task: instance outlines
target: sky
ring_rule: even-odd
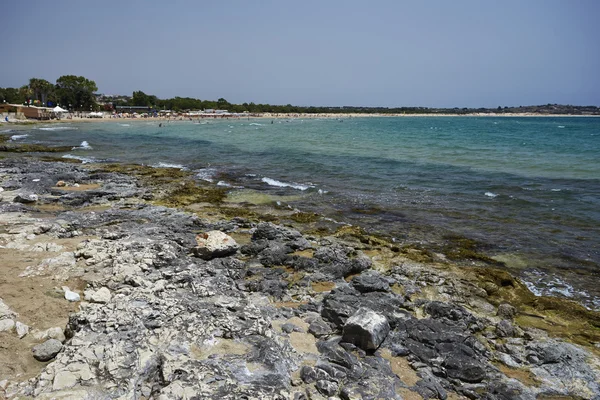
[[[232,103],[246,102],[322,106],[358,106],[491,107],[547,104],[600,105],[600,0],[521,0],[485,1],[475,0],[373,1],[335,0],[325,1],[247,0],[213,1],[192,0],[50,1],[29,0],[6,2],[0,10],[0,87],[21,87],[32,77],[43,78],[53,83],[62,75],[80,75],[95,81],[101,94],[130,94],[136,89],[163,98],[178,96],[214,100],[222,97]]]

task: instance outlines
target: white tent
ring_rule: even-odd
[[[64,109],[59,106],[56,106],[52,111],[56,113],[61,113],[68,112],[68,111]]]

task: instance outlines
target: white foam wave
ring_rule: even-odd
[[[120,126],[128,127],[131,125],[129,124],[125,124],[119,123]]]
[[[563,189],[559,189],[555,188],[556,189],[551,189],[551,191],[556,192],[561,192],[562,190]]]
[[[491,198],[494,198],[498,196],[499,195],[492,192],[485,192],[484,195]]]
[[[263,124],[257,123],[250,123],[249,126],[263,126]]]
[[[228,183],[224,181],[219,181],[218,183],[217,181],[217,186],[227,187],[231,187],[232,186]]]
[[[8,129],[6,130],[1,130],[0,133],[10,133],[16,131],[12,129]]]
[[[260,180],[265,183],[266,183],[271,186],[282,187],[288,187],[296,189],[303,191],[310,189],[312,186],[298,184],[296,183],[290,183],[278,181],[267,177],[264,177]]]
[[[87,150],[91,150],[92,148],[87,141],[82,141],[80,145],[80,146],[73,147],[72,150],[78,150],[76,149]]]
[[[74,127],[56,126],[52,127],[43,127],[37,128],[38,130],[49,131],[57,131],[72,130],[76,130],[79,128]]]
[[[29,136],[28,134],[23,134],[21,135],[14,135],[10,137],[12,138],[9,138],[13,141],[17,141],[16,140],[22,139]]]
[[[152,167],[157,168],[176,168],[182,170],[187,170],[187,167],[184,166],[179,164],[167,163],[163,162],[159,162],[159,163],[152,165]]]
[[[214,182],[214,177],[217,173],[218,172],[216,169],[212,168],[205,168],[203,169],[197,170],[196,177],[202,180],[209,182]]]
[[[559,125],[558,128],[565,128],[565,126],[561,125]]]
[[[62,158],[70,159],[74,159],[82,161],[82,163],[94,163],[98,161],[92,157],[84,157],[75,155],[67,154],[65,155],[63,155]]]

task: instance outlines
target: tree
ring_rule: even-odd
[[[31,78],[28,85],[32,92],[33,97],[38,100],[44,105],[47,101],[48,97],[52,95],[54,91],[55,87],[54,85],[46,80],[37,78]]]
[[[93,93],[98,90],[95,82],[82,76],[66,75],[57,79],[56,83],[57,97],[63,105],[71,105],[72,108],[82,110],[89,110],[91,107],[95,108],[95,100]]]
[[[223,98],[219,98],[217,101],[217,107],[220,109],[225,109],[229,108],[230,104],[227,100]]]
[[[20,87],[19,92],[20,98],[24,99],[24,102],[29,103],[31,99],[33,92],[27,85],[23,85],[25,86]]]
[[[21,104],[25,102],[25,98],[21,94],[19,89],[15,88],[0,88],[0,102],[3,102],[15,104]]]
[[[134,91],[130,102],[132,106],[144,106],[148,107],[152,106],[150,96],[146,95],[143,91]]]

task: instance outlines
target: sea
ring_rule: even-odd
[[[125,162],[190,170],[198,179],[229,188],[231,197],[250,201],[254,198],[266,199],[301,211],[318,213],[336,223],[358,225],[374,233],[385,235],[400,245],[435,246],[450,237],[463,237],[476,241],[484,253],[501,262],[537,295],[550,295],[575,299],[590,309],[600,310],[600,118],[588,117],[406,117],[255,119],[192,120],[164,122],[116,119],[109,122],[73,123],[26,126],[11,131],[0,126],[0,133],[11,135],[14,142],[73,146],[71,151],[60,156],[90,162]]]

